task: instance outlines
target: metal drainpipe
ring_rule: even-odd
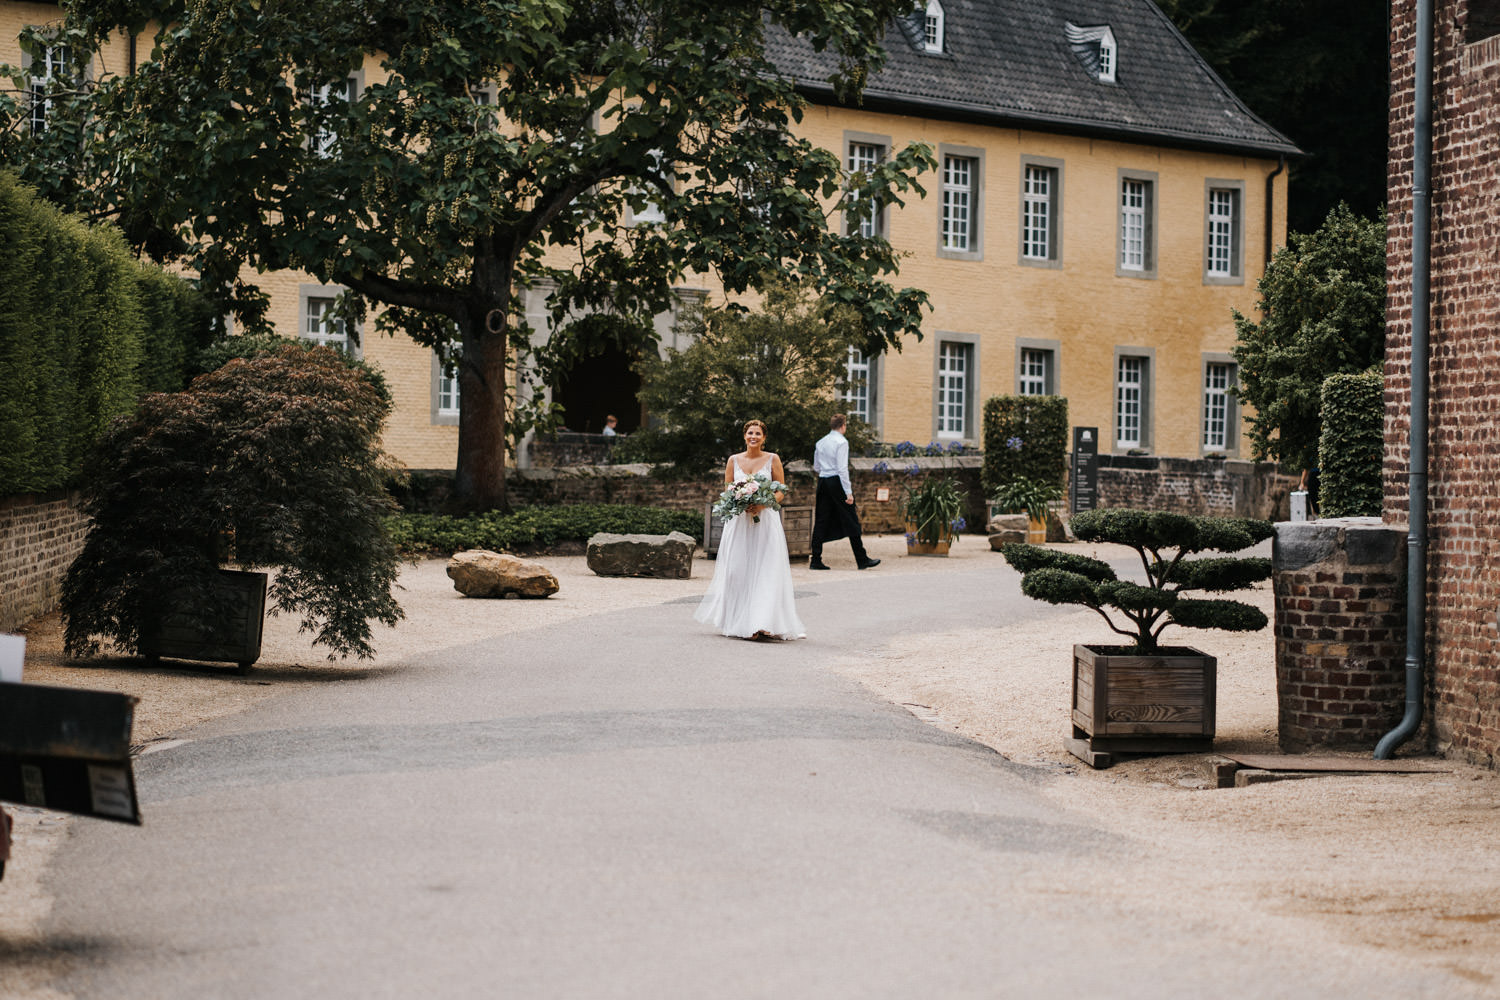
[[[1423,715],[1425,638],[1427,481],[1430,300],[1431,184],[1433,39],[1433,0],[1416,0],[1416,50],[1415,54],[1412,237],[1412,323],[1410,378],[1409,500],[1406,688],[1405,714],[1399,725],[1380,740],[1374,752],[1375,759],[1386,759],[1419,728]]]
[[[1265,203],[1264,270],[1268,270],[1273,253],[1274,195],[1274,186],[1275,178],[1285,170],[1287,161],[1285,154],[1281,154],[1276,168],[1268,174],[1265,183],[1266,192]]]

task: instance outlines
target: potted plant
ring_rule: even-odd
[[[1250,632],[1265,627],[1268,619],[1259,609],[1237,600],[1185,597],[1190,592],[1224,593],[1248,588],[1271,576],[1271,560],[1258,557],[1186,558],[1198,552],[1239,552],[1273,535],[1271,522],[1253,519],[1204,517],[1129,509],[1098,509],[1075,514],[1070,525],[1078,540],[1115,543],[1134,549],[1141,560],[1145,583],[1120,580],[1112,567],[1098,559],[1015,542],[1001,549],[1008,563],[1023,574],[1020,588],[1026,596],[1056,604],[1075,604],[1094,609],[1124,641],[1116,645],[1077,644],[1073,648],[1072,738],[1066,741],[1069,750],[1093,766],[1108,766],[1114,752],[1190,752],[1210,749],[1214,735],[1216,659],[1189,646],[1163,646],[1159,638],[1167,625]]]
[[[1062,488],[1056,484],[1032,479],[1022,476],[1015,476],[1003,485],[992,500],[996,513],[1009,514],[1026,514],[1030,522],[1028,540],[1035,543],[1046,542],[1048,522],[1051,515],[1050,505],[1062,498]]]
[[[917,486],[907,486],[901,504],[901,513],[906,525],[906,540],[909,555],[946,555],[951,544],[966,526],[963,516],[967,495],[954,480],[946,476],[924,478]]]
[[[235,662],[245,670],[258,656],[267,599],[276,611],[301,615],[303,628],[335,655],[369,657],[370,619],[394,625],[402,614],[392,595],[399,562],[386,520],[395,507],[384,486],[394,467],[378,448],[379,433],[391,404],[382,382],[337,350],[286,342],[269,353],[234,360],[196,379],[185,392],[148,395],[133,415],[116,420],[99,439],[84,487],[85,506],[92,519],[83,550],[68,571],[62,595],[66,652],[72,656],[94,654],[105,637],[124,653]],[[280,570],[269,584],[264,567]]]

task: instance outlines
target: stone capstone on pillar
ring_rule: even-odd
[[[484,550],[468,550],[457,553],[450,558],[446,572],[454,581],[455,589],[467,597],[494,598],[519,597],[544,598],[559,591],[559,582],[549,570],[540,564],[523,560],[511,555]]]
[[[587,541],[586,565],[599,576],[649,577],[673,579],[687,579],[691,577],[692,564],[696,543],[691,536],[675,531],[665,535],[597,533]]]

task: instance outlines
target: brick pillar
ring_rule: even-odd
[[[1381,737],[1399,723],[1404,707],[1406,527],[1382,524],[1378,518],[1349,518],[1276,524],[1273,565],[1279,740],[1282,751],[1295,752],[1314,747],[1372,749]]]

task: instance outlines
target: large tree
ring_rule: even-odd
[[[1305,469],[1316,468],[1321,427],[1322,382],[1331,374],[1363,372],[1380,361],[1384,351],[1386,230],[1383,219],[1365,219],[1340,204],[1314,233],[1290,235],[1288,246],[1278,249],[1258,285],[1259,324],[1234,311],[1238,339],[1234,352],[1240,375],[1238,394],[1255,409],[1248,419],[1254,458],[1271,459]]]
[[[232,289],[236,312],[253,321],[264,299],[242,280],[247,270],[298,268],[355,293],[343,305],[354,319],[368,302],[381,303],[380,329],[399,330],[457,360],[461,393],[457,492],[473,507],[505,507],[506,421],[516,393],[516,358],[529,350],[531,332],[520,318],[519,297],[526,288],[547,287],[553,327],[539,360],[576,353],[580,338],[650,339],[648,318],[671,307],[673,286],[689,274],[712,276],[731,294],[757,289],[764,275],[790,272],[827,299],[853,307],[882,347],[918,332],[925,293],[891,286],[897,259],[886,241],[861,237],[832,214],[897,202],[932,161],[929,149],[914,145],[868,173],[846,177],[838,157],[791,134],[803,106],[793,82],[765,56],[768,34],[786,32],[840,55],[839,86],[849,95],[880,61],[884,28],[911,0],[777,0],[754,4],[669,0],[383,0],[378,4],[346,0],[67,0],[69,40],[91,52],[114,31],[155,31],[134,72],[96,80],[81,133],[60,126],[44,162],[54,178],[68,161],[76,181],[53,189],[120,217],[141,241],[169,248],[176,236],[208,287]],[[379,60],[364,86],[348,87],[369,53]]]

